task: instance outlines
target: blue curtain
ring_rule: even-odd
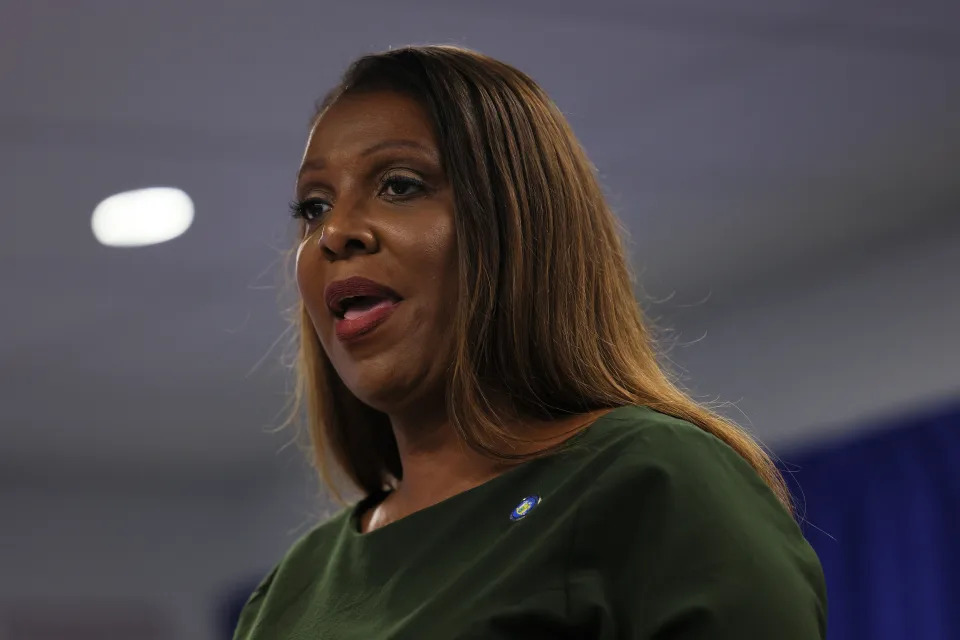
[[[960,403],[872,429],[856,439],[783,457],[800,513],[804,516],[804,532],[822,560],[828,588],[828,639],[833,640],[960,640],[960,428]]]

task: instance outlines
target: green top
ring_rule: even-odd
[[[719,439],[688,423],[641,407],[625,406],[608,413],[569,440],[561,452],[522,464],[483,484],[366,534],[358,533],[359,514],[383,496],[373,496],[341,512],[300,539],[251,596],[240,617],[234,640],[394,639],[621,638],[669,640],[746,639],[806,640],[825,637],[825,583],[819,561],[794,521],[747,462]]]

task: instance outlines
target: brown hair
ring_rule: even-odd
[[[740,428],[688,397],[662,370],[633,291],[634,282],[621,239],[624,232],[606,202],[593,167],[558,108],[531,78],[509,65],[479,53],[454,46],[405,47],[360,58],[348,68],[339,84],[320,105],[318,115],[345,93],[384,90],[399,91],[418,99],[432,120],[445,170],[454,194],[460,296],[455,315],[455,345],[445,395],[452,425],[468,445],[494,458],[516,460],[546,454],[510,455],[501,444],[518,439],[501,425],[517,418],[545,419],[632,404],[643,405],[690,422],[726,442],[751,465],[792,513],[791,500],[782,477],[765,451]],[[302,302],[296,312],[300,338],[293,417],[305,412],[316,466],[336,497],[340,497],[333,474],[336,470],[367,494],[381,490],[390,478],[402,478],[400,459],[387,415],[362,404],[345,386],[323,351]]]

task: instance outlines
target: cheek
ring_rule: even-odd
[[[295,262],[295,275],[298,288],[302,295],[304,287],[304,259],[303,255],[308,241],[305,239],[299,243],[296,251]]]
[[[445,335],[449,331],[457,310],[459,285],[459,270],[458,257],[453,232],[445,230],[432,236],[429,252],[423,256],[422,270],[428,275],[425,281],[429,283],[431,303],[428,325],[433,332],[440,331]]]
[[[445,295],[448,299],[448,302],[451,309],[455,307],[456,303],[459,285],[459,268],[458,251],[455,232],[451,224],[446,234],[441,246],[441,278]]]
[[[295,264],[295,274],[298,290],[316,329],[324,317],[325,305],[323,299],[323,273],[318,267],[315,253],[319,248],[307,238],[297,248]]]
[[[455,284],[457,280],[457,250],[456,233],[452,217],[448,214],[443,216],[440,222],[434,225],[419,236],[418,243],[424,263],[423,268],[431,274],[430,279],[442,284],[447,289],[449,280]]]

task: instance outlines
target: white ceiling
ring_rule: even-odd
[[[515,64],[539,80],[568,114],[633,236],[635,254],[650,292],[739,297],[779,276],[830,263],[868,243],[873,246],[941,224],[960,201],[956,172],[960,159],[960,7],[952,1],[890,2],[823,1],[651,2],[298,2],[60,2],[5,2],[0,23],[0,184],[5,201],[0,247],[0,288],[4,291],[0,349],[0,467],[112,468],[165,466],[223,471],[263,467],[286,438],[263,435],[284,405],[284,381],[274,345],[284,329],[277,302],[278,261],[291,236],[286,209],[312,103],[333,83],[347,62],[359,54],[408,43],[453,42],[476,48]],[[197,205],[197,219],[187,235],[156,247],[124,251],[98,246],[90,232],[89,217],[99,199],[118,191],[154,184],[185,188]]]

